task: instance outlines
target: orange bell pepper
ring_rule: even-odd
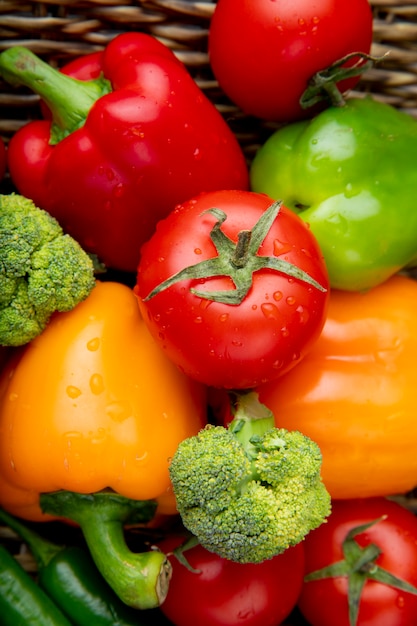
[[[260,400],[274,412],[278,426],[292,430],[299,430],[313,439],[320,446],[323,456],[322,473],[323,481],[334,499],[389,495],[406,492],[417,485],[416,355],[417,351],[417,282],[408,277],[398,275],[365,293],[331,292],[327,321],[321,336],[311,351],[299,365],[282,378],[258,388]]]
[[[134,293],[128,286],[112,282],[98,282],[90,296],[72,311],[56,315],[42,334],[14,355],[5,365],[0,375],[0,504],[11,513],[33,520],[51,519],[39,509],[39,493],[60,490],[90,493],[108,488],[133,500],[161,499],[161,513],[176,513],[168,471],[169,461],[181,440],[197,433],[206,420],[206,397],[204,387],[190,380],[171,363],[152,339],[142,320]]]

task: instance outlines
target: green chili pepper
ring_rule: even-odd
[[[0,544],[0,619],[2,626],[71,626],[71,622],[64,615],[49,596],[43,591],[6,548]]]
[[[45,538],[0,508],[0,520],[15,531],[28,546],[36,562],[38,569],[38,581],[41,586],[72,622],[78,626],[140,626],[146,622],[141,620],[141,615],[138,610],[132,609],[123,603],[109,586],[98,571],[89,553],[80,546],[64,546],[56,544]]]
[[[365,290],[381,283],[404,267],[414,264],[417,256],[417,214],[415,197],[417,189],[417,122],[410,116],[387,104],[367,98],[350,98],[341,106],[331,106],[312,119],[290,124],[275,131],[260,148],[256,154],[251,167],[251,186],[254,191],[265,193],[275,199],[279,199],[309,224],[321,247],[328,268],[331,287],[346,290]]]

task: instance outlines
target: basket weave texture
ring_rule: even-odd
[[[170,48],[185,65],[199,86],[220,111],[236,134],[249,160],[263,141],[275,129],[275,125],[247,116],[229,100],[219,87],[211,71],[207,51],[208,30],[216,0],[86,0],[79,2],[72,0],[29,1],[21,0],[0,0],[0,52],[12,46],[21,45],[28,48],[52,65],[58,67],[78,56],[103,49],[117,34],[127,31],[142,31],[154,35]],[[374,98],[390,104],[408,113],[417,119],[417,0],[405,0],[401,3],[390,0],[370,0],[374,17],[374,37],[371,55],[384,58],[374,67],[364,74],[354,95],[372,93]],[[0,79],[0,135],[7,142],[14,132],[30,120],[39,117],[39,98],[27,89],[12,87]],[[9,529],[0,526],[0,543],[12,543],[19,560],[28,572],[34,573],[36,568],[32,557]],[[396,499],[417,513],[417,499],[411,493]],[[287,626],[303,626],[306,622],[292,619],[286,622]]]

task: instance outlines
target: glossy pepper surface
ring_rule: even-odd
[[[12,179],[19,191],[56,217],[61,224],[87,251],[95,253],[106,266],[136,272],[141,244],[152,234],[156,223],[178,203],[203,191],[225,188],[248,188],[248,172],[243,153],[236,138],[222,116],[197,85],[185,67],[163,43],[145,33],[123,33],[112,40],[102,53],[90,55],[70,63],[60,73],[23,48],[15,47],[0,54],[0,75],[12,84],[25,84],[40,95],[52,113],[52,120],[38,120],[28,123],[14,135],[9,146],[9,166]]]
[[[311,120],[288,125],[276,131],[257,152],[251,168],[251,185],[254,190],[282,200],[309,224],[321,247],[327,264],[331,287],[346,290],[363,290],[379,284],[402,268],[412,263],[417,254],[417,212],[415,208],[415,196],[417,188],[417,123],[412,117],[388,105],[368,98],[358,99],[351,98],[341,107],[330,107]]]
[[[70,312],[56,315],[42,334],[8,361],[2,371],[0,382],[0,503],[6,510],[23,518],[44,519],[39,508],[39,493],[66,490],[88,494],[109,488],[121,495],[136,500],[162,499],[167,513],[175,512],[174,497],[170,498],[169,461],[181,440],[196,433],[205,422],[206,405],[204,388],[186,377],[166,357],[152,339],[141,318],[136,297],[128,286],[112,282],[98,282],[88,298]]]
[[[291,430],[299,430],[319,444],[323,456],[322,471],[323,481],[333,498],[341,499],[390,495],[409,491],[417,485],[417,457],[415,447],[417,432],[416,409],[417,297],[417,282],[411,278],[397,275],[366,293],[335,291],[331,292],[327,319],[322,334],[305,359],[291,372],[276,381],[258,388],[260,400],[274,412],[278,426]]]

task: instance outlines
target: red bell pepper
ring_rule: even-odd
[[[239,143],[221,114],[203,93],[186,69],[169,48],[151,36],[143,33],[126,33],[116,36],[100,54],[94,53],[69,64],[61,73],[22,47],[11,48],[0,54],[0,73],[8,82],[27,86],[40,95],[49,108],[52,118],[29,122],[12,137],[9,147],[9,171],[18,191],[52,214],[60,223],[86,250],[95,253],[107,267],[136,272],[141,245],[153,233],[156,223],[178,204],[203,191],[229,188],[245,190],[248,186],[247,165]]]

